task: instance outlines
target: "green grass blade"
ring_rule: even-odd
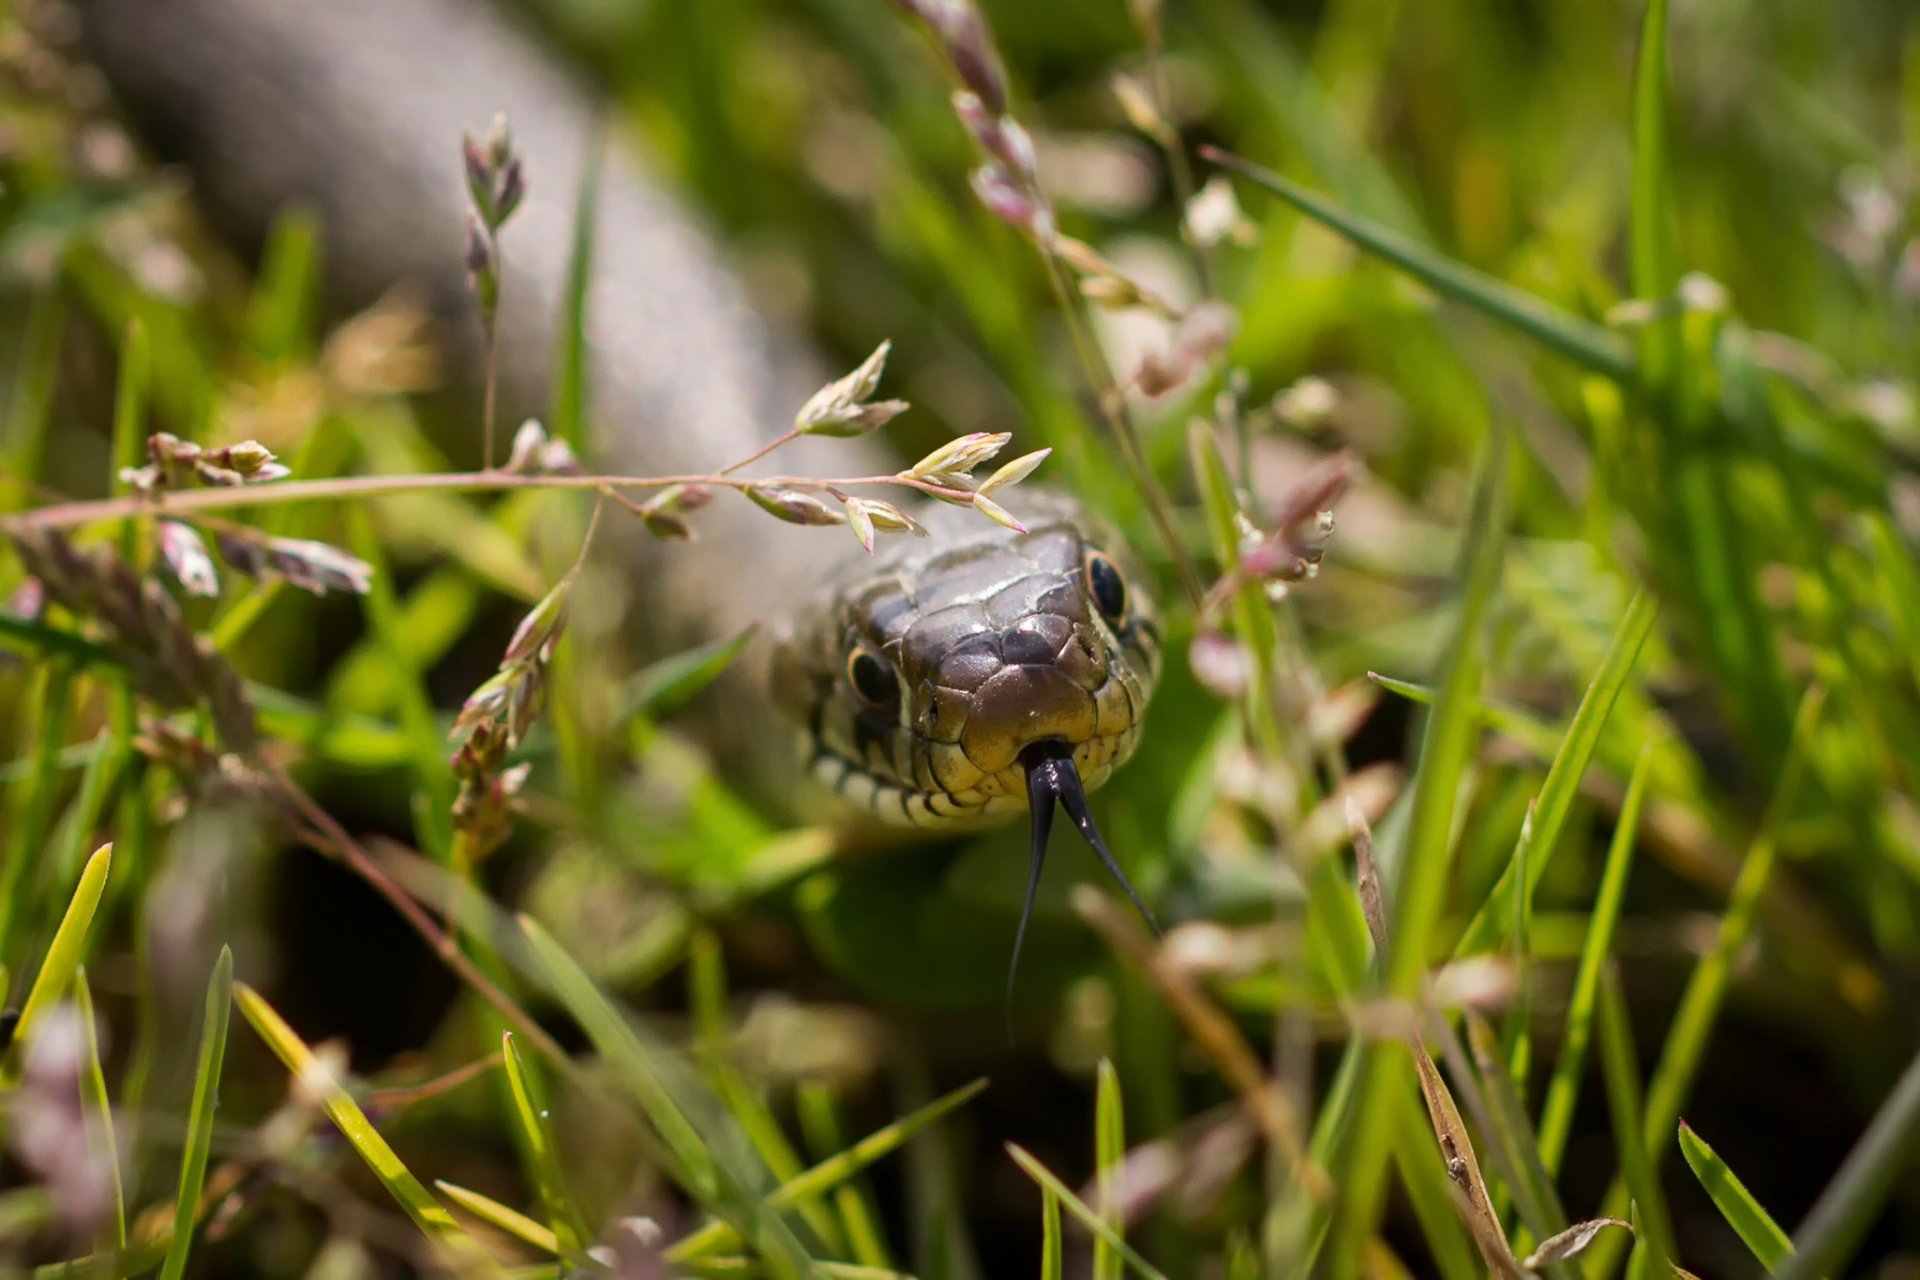
[[[1506,432],[1496,424],[1483,458],[1464,555],[1462,603],[1440,699],[1427,724],[1417,767],[1406,842],[1393,875],[1389,952],[1385,960],[1385,994],[1390,998],[1413,1000],[1426,971],[1448,887],[1455,807],[1473,759],[1479,724],[1477,710],[1484,660],[1480,625],[1496,589],[1503,552],[1504,506],[1500,481],[1507,455]],[[1393,1132],[1387,1095],[1396,1083],[1387,1045],[1360,1043],[1356,1085],[1345,1114],[1348,1133],[1327,1272],[1338,1277],[1357,1275],[1379,1213]]]
[[[560,1256],[562,1252],[559,1239],[553,1230],[514,1209],[480,1193],[442,1179],[436,1179],[435,1186],[452,1201],[477,1218],[548,1254]]]
[[[1629,216],[1629,271],[1635,297],[1655,303],[1670,298],[1678,284],[1678,254],[1674,234],[1674,205],[1667,145],[1667,46],[1668,8],[1666,0],[1648,0],[1643,13],[1633,87],[1633,151]],[[1679,316],[1662,314],[1644,329],[1641,356],[1647,385],[1661,389],[1677,372]]]
[[[765,1169],[749,1162],[737,1142],[710,1142],[703,1134],[738,1138],[713,1098],[698,1093],[693,1079],[665,1048],[644,1043],[639,1032],[562,947],[531,917],[519,917],[520,931],[531,947],[535,973],[585,1031],[597,1051],[646,1114],[665,1147],[655,1153],[668,1170],[707,1209],[754,1246],[773,1275],[798,1278],[813,1265],[804,1248],[778,1216],[767,1212],[754,1188],[764,1181]],[[696,1126],[689,1109],[700,1104],[702,1125]]]
[[[1006,1146],[1010,1156],[1046,1193],[1050,1193],[1098,1239],[1103,1240],[1139,1275],[1148,1280],[1166,1280],[1165,1276],[1129,1245],[1089,1206],[1082,1201],[1063,1183],[1027,1151],[1011,1143]]]
[[[159,1280],[180,1280],[190,1252],[209,1155],[219,1082],[224,1059],[233,990],[231,949],[223,946],[216,963],[205,1001],[202,1032],[171,1232]]]
[[[1043,1189],[1042,1228],[1043,1232],[1041,1280],[1063,1280],[1064,1265],[1062,1224],[1059,1197],[1050,1189]]]
[[[1585,1065],[1600,980],[1609,959],[1635,851],[1637,833],[1653,752],[1645,749],[1637,762],[1617,820],[1569,1000],[1560,1050],[1546,1093],[1539,1129],[1539,1159],[1550,1175],[1558,1173],[1569,1135]]]
[[[1622,383],[1634,378],[1634,363],[1624,343],[1607,329],[1558,308],[1540,298],[1466,266],[1382,224],[1341,208],[1314,192],[1266,168],[1216,148],[1203,146],[1200,154],[1259,185],[1316,220],[1417,279],[1437,293],[1507,325],[1588,370]]]
[[[233,996],[249,1023],[308,1092],[319,1099],[328,1116],[378,1180],[427,1238],[446,1251],[451,1262],[487,1274],[498,1274],[499,1267],[459,1225],[400,1159],[344,1086],[260,994],[245,983],[233,983]]]
[[[801,1174],[804,1166],[764,1097],[749,1084],[729,1058],[730,1019],[723,957],[718,937],[708,929],[695,933],[688,947],[689,1004],[696,1030],[696,1053],[708,1084],[754,1148],[774,1180],[785,1184]],[[813,1196],[796,1204],[796,1209],[828,1253],[841,1253],[845,1244],[837,1220],[825,1201]]]
[[[1730,983],[1735,959],[1751,934],[1777,859],[1780,830],[1791,812],[1825,698],[1823,688],[1814,685],[1804,696],[1770,808],[1739,872],[1713,945],[1690,977],[1648,1090],[1645,1144],[1657,1155],[1670,1139]]]
[[[1455,952],[1459,956],[1494,946],[1514,918],[1516,895],[1524,893],[1530,901],[1547,869],[1605,723],[1634,668],[1659,609],[1653,598],[1643,591],[1635,594],[1615,631],[1600,666],[1586,690],[1549,769],[1536,803],[1523,876],[1517,861],[1510,864],[1466,930]]]
[[[513,1033],[502,1032],[502,1059],[511,1097],[522,1129],[536,1192],[544,1208],[561,1253],[570,1255],[582,1248],[592,1235],[566,1191],[567,1183],[551,1124],[543,1084],[521,1055]]]
[[[23,1005],[14,1035],[14,1045],[23,1047],[30,1039],[33,1028],[49,1007],[65,995],[80,962],[94,915],[105,887],[112,859],[112,844],[106,844],[95,851],[84,868],[66,911],[49,945],[47,955]]]
[[[1907,1066],[1894,1089],[1793,1237],[1794,1257],[1778,1272],[1779,1280],[1808,1280],[1842,1273],[1902,1172],[1911,1167],[1916,1141],[1920,1141],[1920,1056],[1916,1056]]]
[[[1097,1211],[1117,1236],[1124,1238],[1124,1226],[1119,1203],[1119,1178],[1125,1155],[1124,1119],[1119,1078],[1110,1060],[1103,1059],[1098,1063],[1096,1093],[1096,1157]],[[1092,1273],[1095,1280],[1117,1280],[1122,1272],[1122,1260],[1103,1237],[1096,1238]]]
[[[1678,1133],[1678,1144],[1687,1164],[1722,1215],[1769,1273],[1775,1272],[1792,1256],[1793,1250],[1790,1239],[1721,1158],[1692,1128],[1682,1121]]]
[[[577,194],[554,372],[548,426],[551,437],[568,443],[578,455],[585,453],[587,404],[586,351],[586,311],[592,272],[601,169],[606,145],[603,128],[597,126],[588,147]]]
[[[99,1156],[105,1163],[110,1173],[113,1203],[109,1243],[114,1250],[125,1250],[127,1243],[125,1197],[117,1140],[102,1062],[99,1035],[92,995],[85,968],[81,966],[75,970],[73,985],[75,1001],[84,1032],[86,1060],[81,1082],[82,1101],[89,1118],[88,1126],[99,1143]]]
[[[866,1137],[841,1153],[815,1165],[765,1198],[769,1209],[784,1209],[825,1193],[901,1147],[910,1137],[982,1093],[988,1085],[985,1079],[977,1079],[930,1102]],[[729,1225],[712,1222],[675,1243],[665,1254],[670,1262],[704,1256],[739,1243],[739,1237]]]
[[[1599,1000],[1599,1035],[1601,1058],[1622,1175],[1632,1202],[1636,1231],[1634,1239],[1651,1249],[1656,1264],[1674,1258],[1673,1234],[1652,1158],[1643,1140],[1638,1069],[1627,1014],[1616,976],[1610,968],[1603,976]],[[1595,1261],[1595,1274],[1608,1275],[1611,1265]]]
[[[519,924],[532,949],[537,969],[554,995],[580,1025],[599,1052],[644,1109],[660,1135],[674,1162],[673,1171],[689,1191],[708,1201],[720,1192],[720,1171],[709,1148],[669,1090],[649,1052],[624,1017],[564,948],[530,917],[521,916]]]

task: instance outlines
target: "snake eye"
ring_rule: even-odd
[[[848,659],[847,678],[854,691],[865,703],[875,708],[884,708],[896,701],[899,693],[898,684],[889,665],[869,649],[863,647],[855,650]]]
[[[1088,589],[1094,602],[1103,616],[1110,622],[1118,622],[1126,616],[1128,604],[1128,591],[1124,576],[1111,559],[1096,550],[1087,554],[1085,566]]]

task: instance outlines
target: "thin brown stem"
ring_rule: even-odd
[[[432,492],[470,493],[530,489],[656,489],[679,485],[703,485],[744,490],[758,485],[822,491],[836,487],[889,485],[905,487],[953,502],[968,503],[971,493],[902,474],[827,479],[786,475],[740,479],[721,473],[658,476],[578,475],[528,475],[497,471],[472,472],[353,476],[262,485],[213,488],[62,503],[27,511],[0,521],[0,528],[70,528],[98,521],[154,515],[192,515],[210,511],[308,501],[372,498]]]
[[[491,1005],[545,1055],[562,1064],[568,1061],[564,1050],[543,1028],[475,965],[454,940],[414,898],[388,877],[372,855],[278,766],[266,766],[266,773],[302,820],[301,837],[322,851],[337,857],[385,898],[434,951],[462,980]]]
[[[492,313],[482,317],[484,337],[483,442],[482,471],[491,471],[494,465],[494,437],[495,433],[497,365],[497,327]]]
[[[724,476],[730,475],[760,460],[799,437],[802,433],[798,427],[790,429],[747,457],[723,468],[718,474]]]

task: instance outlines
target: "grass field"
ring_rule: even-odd
[[[1077,848],[1055,854],[1012,1008],[1002,998],[1025,871],[1023,830],[843,857],[839,834],[702,751],[733,641],[661,657],[622,644],[619,615],[647,586],[589,556],[591,491],[552,476],[434,488],[479,458],[477,426],[425,396],[444,376],[404,303],[346,318],[321,313],[324,228],[291,209],[256,256],[216,242],[177,176],[132,151],[60,43],[8,5],[0,40],[0,529],[0,961],[7,975],[0,1266],[52,1276],[475,1273],[802,1277],[1737,1276],[1920,1276],[1920,12],[1890,0],[1773,7],[1727,0],[1414,5],[1387,0],[983,3],[990,30],[931,0],[534,0],[528,16],[614,102],[616,145],[645,145],[724,237],[759,305],[847,370],[890,341],[884,387],[915,407],[883,431],[905,465],[961,433],[999,431],[1121,526],[1155,582],[1170,655],[1139,754],[1093,807],[1169,934],[1156,944]],[[602,423],[568,376],[592,327],[584,290],[564,324],[550,432],[593,470]],[[191,519],[164,522],[127,493],[146,465]]]

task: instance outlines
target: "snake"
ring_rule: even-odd
[[[955,827],[1029,813],[1034,854],[1013,953],[1016,967],[1057,804],[1151,923],[1152,919],[1094,824],[1085,798],[1134,752],[1161,657],[1160,633],[1145,578],[1112,530],[1070,497],[1019,488],[1022,531],[999,527],[970,510],[936,504],[920,518],[926,537],[889,534],[871,558],[825,529],[768,538],[763,515],[742,502],[702,511],[698,541],[668,551],[629,546],[661,649],[730,634],[768,615],[789,617],[765,687],[730,690],[746,707],[709,728],[766,773],[792,772],[766,759],[766,716],[784,707],[801,727],[806,770],[857,809],[898,826]],[[191,173],[195,206],[238,245],[257,244],[289,204],[309,209],[321,225],[327,303],[342,315],[403,280],[421,286],[454,363],[474,386],[482,360],[459,258],[467,202],[458,137],[504,109],[529,172],[530,196],[506,234],[499,377],[504,412],[535,412],[548,401],[549,358],[568,287],[570,204],[602,131],[603,106],[527,32],[491,4],[447,0],[73,0],[89,54],[152,150]],[[693,471],[754,452],[822,379],[804,344],[757,312],[709,229],[650,172],[641,149],[616,139],[601,149],[587,369],[602,458],[624,470]],[[781,456],[790,469],[869,467],[879,452],[873,441],[800,439]]]

